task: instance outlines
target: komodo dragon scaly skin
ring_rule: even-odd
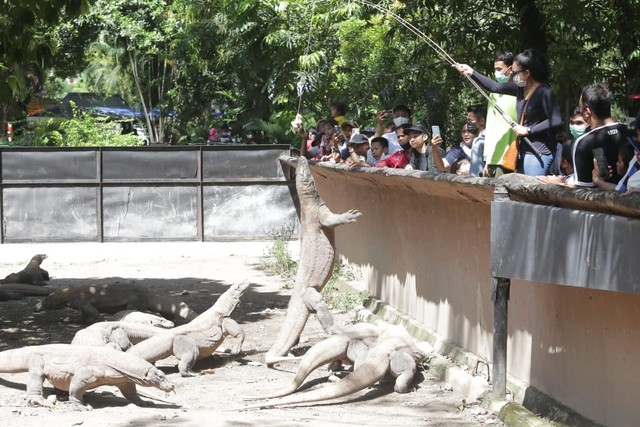
[[[186,377],[198,375],[191,370],[198,359],[211,356],[224,340],[229,335],[238,339],[235,350],[231,354],[238,354],[244,341],[244,332],[238,323],[229,317],[238,305],[242,296],[249,286],[248,281],[233,285],[221,295],[212,307],[187,324],[170,329],[163,330],[157,335],[143,341],[130,348],[127,352],[140,357],[152,363],[173,355],[179,360],[178,368],[181,375]]]
[[[136,323],[106,321],[108,322],[97,322],[77,332],[74,337],[71,343],[72,345],[91,346],[110,346],[120,351],[127,351],[131,346],[161,333],[167,329]]]
[[[331,212],[319,195],[307,161],[304,157],[299,157],[296,174],[296,189],[300,201],[301,219],[301,238],[299,262],[293,291],[289,301],[285,318],[275,341],[265,356],[265,364],[270,365],[281,359],[298,341],[310,314],[314,311],[325,331],[332,333],[337,331],[333,324],[333,318],[329,309],[320,293],[331,276],[335,260],[335,228],[341,225],[355,222],[360,213],[357,209],[338,214]]]
[[[365,360],[368,353],[368,349],[374,345],[379,337],[381,328],[369,323],[359,323],[351,326],[341,333],[332,336],[312,346],[301,359],[296,376],[286,388],[272,394],[252,397],[246,399],[270,399],[285,396],[295,392],[312,371],[323,365],[348,360],[354,363],[356,368]]]
[[[180,317],[187,320],[191,320],[197,318],[197,313],[189,308],[186,304],[174,297],[157,294],[151,290],[140,286],[125,284],[105,284],[101,285],[89,285],[60,289],[56,291],[35,307],[37,311],[48,309],[59,309],[66,306],[81,311],[84,318],[91,322],[103,320],[100,313],[115,313],[124,309],[156,312],[168,317]]]
[[[107,319],[110,321],[119,321],[131,323],[136,323],[159,327],[166,328],[170,328],[174,327],[174,323],[162,317],[154,315],[150,313],[146,313],[134,310],[124,310],[114,314]]]
[[[25,296],[47,296],[53,293],[56,290],[47,287],[27,284],[19,283],[0,283],[0,291],[9,292],[15,292]]]
[[[12,273],[6,276],[0,283],[20,283],[40,286],[44,285],[44,282],[50,280],[49,274],[47,271],[41,268],[41,263],[47,258],[47,254],[35,254],[24,269],[16,273]]]
[[[139,398],[135,385],[154,387],[167,392],[172,391],[174,387],[163,372],[141,358],[106,347],[82,347],[65,344],[50,344],[19,348],[0,352],[0,373],[13,373],[28,372],[27,399],[30,405],[50,406],[43,395],[43,383],[45,378],[57,389],[69,391],[69,400],[74,409],[85,410],[93,408],[84,405],[83,396],[86,391],[102,385],[112,385],[118,387],[125,398],[138,405],[145,406],[149,404]]]
[[[394,389],[397,393],[405,393],[410,391],[410,385],[417,370],[417,363],[424,357],[413,341],[410,335],[402,328],[391,328],[383,331],[373,347],[369,349],[366,357],[353,372],[341,380],[318,389],[270,400],[260,405],[250,406],[243,409],[265,408],[269,407],[302,404],[331,400],[346,396],[371,386],[383,378],[388,372],[396,378]]]

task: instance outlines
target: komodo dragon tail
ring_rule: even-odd
[[[294,290],[289,302],[285,318],[275,341],[265,356],[265,364],[270,365],[280,360],[282,356],[285,356],[292,347],[297,343],[309,317],[310,312],[303,300],[302,294]]]
[[[287,387],[279,391],[266,395],[242,398],[246,400],[271,399],[288,395],[294,393],[300,386],[308,376],[312,372],[320,366],[331,363],[338,360],[344,360],[347,356],[347,346],[342,336],[332,336],[318,343],[310,348],[301,360],[295,377]],[[272,360],[277,359],[272,356]]]
[[[0,290],[10,292],[17,292],[23,295],[28,296],[48,296],[54,292],[55,292],[55,289],[34,285],[19,283],[2,283],[0,286]]]
[[[318,389],[307,392],[284,397],[265,402],[261,404],[249,406],[241,409],[254,409],[301,404],[306,404],[340,398],[364,389],[371,386],[383,378],[389,369],[389,359],[387,354],[386,357],[382,357],[373,359],[369,359],[361,365],[358,369],[341,380]]]

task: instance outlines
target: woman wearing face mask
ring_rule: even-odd
[[[469,66],[465,64],[455,64],[454,67],[460,72],[470,77],[492,92],[517,96],[517,125],[513,128],[518,137],[527,137],[538,152],[537,154],[527,143],[519,143],[519,157],[517,171],[531,176],[546,175],[552,163],[556,145],[555,138],[555,128],[561,125],[561,115],[554,95],[547,82],[550,74],[549,65],[544,55],[535,49],[527,49],[515,57],[511,69],[512,80],[504,83],[497,82],[475,71]]]

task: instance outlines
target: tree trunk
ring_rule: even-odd
[[[152,125],[150,121],[148,111],[145,100],[140,83],[140,81],[136,62],[132,52],[128,51],[133,76],[136,87],[142,106],[148,133],[149,139],[149,144],[154,144],[156,140],[155,139]]]
[[[536,48],[546,54],[548,50],[548,43],[546,31],[544,27],[544,20],[542,15],[536,4],[536,0],[516,0],[516,6],[519,14],[520,22],[520,42],[523,49],[532,48]]]

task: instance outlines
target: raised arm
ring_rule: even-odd
[[[440,136],[434,136],[431,141],[431,146],[432,154],[433,161],[437,169],[442,172],[446,172],[447,168],[444,163],[440,151],[440,147],[443,141]]]
[[[478,83],[485,89],[491,92],[516,96],[518,87],[512,82],[500,83],[479,73],[466,64],[454,64],[453,67],[462,74],[472,78],[472,79]]]

